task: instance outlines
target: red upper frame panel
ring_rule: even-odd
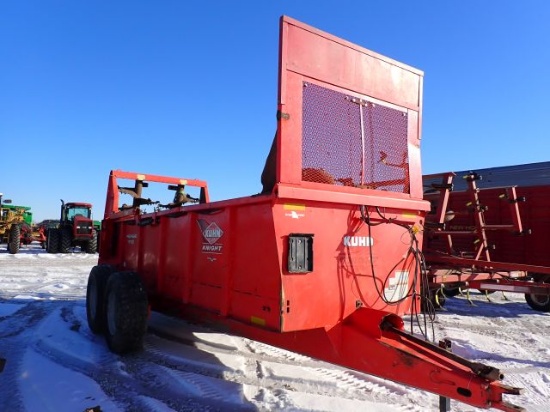
[[[277,143],[277,182],[286,185],[297,185],[319,189],[331,183],[333,191],[373,194],[372,190],[390,192],[389,196],[423,199],[420,160],[420,137],[423,72],[326,33],[287,17],[282,16],[280,31],[279,88],[279,117]]]

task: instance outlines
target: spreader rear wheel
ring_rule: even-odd
[[[114,272],[114,268],[109,265],[97,265],[92,268],[88,278],[86,298],[86,308],[88,324],[91,331],[95,334],[104,333],[106,320],[105,313],[105,292],[108,279],[110,275]]]
[[[116,272],[111,275],[107,281],[106,302],[106,327],[105,333],[108,346],[111,351],[120,354],[142,349],[143,340],[147,327],[148,307],[147,296],[145,290],[141,281],[137,274],[132,272]]]

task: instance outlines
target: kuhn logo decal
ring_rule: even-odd
[[[372,246],[373,242],[373,238],[366,236],[344,236],[343,239],[343,245],[346,247],[367,247]]]
[[[218,241],[224,234],[223,230],[214,222],[208,222],[202,219],[197,219],[197,222],[201,231],[204,240],[202,248],[202,253],[221,253],[223,245]]]

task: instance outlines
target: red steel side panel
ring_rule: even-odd
[[[340,322],[360,307],[383,309],[392,313],[408,313],[411,309],[410,287],[416,269],[410,249],[412,240],[407,228],[396,224],[379,224],[370,229],[361,219],[360,211],[353,206],[318,202],[307,202],[296,199],[281,200],[271,197],[252,197],[236,205],[229,201],[194,208],[184,215],[173,219],[168,212],[139,216],[134,220],[115,222],[119,236],[120,258],[110,259],[101,254],[102,263],[114,263],[118,268],[138,272],[152,298],[153,309],[162,308],[164,299],[178,301],[176,306],[193,305],[236,319],[278,331],[292,331],[324,327]],[[287,269],[289,233],[308,233],[314,237],[313,270],[308,273],[290,273]],[[385,218],[412,225],[418,217],[413,214],[404,214],[399,210],[385,209]],[[373,223],[380,223],[380,218],[373,216]]]
[[[282,70],[295,73],[299,73],[310,78],[324,81],[328,80],[335,85],[419,112],[421,101],[422,73],[421,71],[357,45],[287,17],[283,17],[282,21],[283,65]],[[281,103],[286,104],[285,95],[281,95]]]
[[[190,219],[183,216],[176,219],[166,219],[162,222],[167,226],[165,235],[166,240],[159,256],[159,260],[164,259],[163,271],[159,271],[156,276],[159,278],[158,291],[160,294],[168,299],[183,302],[189,302],[189,289],[188,285],[190,269],[192,263],[191,254],[191,241],[198,229],[189,224]]]
[[[279,203],[274,209],[274,218],[283,251],[287,232],[314,233],[314,267],[312,273],[298,274],[283,271],[283,292],[282,319],[284,331],[300,330],[337,324],[360,307],[380,309],[393,313],[411,313],[410,287],[415,271],[413,256],[408,250],[411,245],[411,237],[407,229],[399,225],[383,224],[371,227],[371,231],[361,219],[359,209],[350,206],[317,202],[305,202],[300,204]],[[404,222],[413,223],[416,216],[403,216],[399,210],[386,209],[386,217],[397,218]],[[284,254],[283,261],[288,257]]]

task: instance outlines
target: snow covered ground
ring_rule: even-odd
[[[89,332],[86,319],[85,298],[87,277],[90,270],[97,262],[97,256],[78,253],[49,255],[34,244],[13,255],[8,254],[4,245],[0,245],[0,357],[8,360],[0,377],[0,411],[81,411],[98,406],[104,411],[350,411],[438,411],[438,396],[382,379],[342,368],[246,339],[220,333],[153,313],[143,352],[123,357],[109,353],[103,339]],[[524,388],[524,395],[506,398],[532,412],[549,411],[550,393],[550,314],[533,312],[525,302],[523,296],[496,293],[490,303],[481,295],[472,295],[476,305],[471,307],[463,297],[449,299],[445,311],[438,313],[434,326],[437,338],[448,337],[454,342],[453,351],[467,358],[501,368],[507,384]],[[453,402],[452,411],[475,411],[479,409]],[[177,336],[168,337],[163,330],[177,331]]]

